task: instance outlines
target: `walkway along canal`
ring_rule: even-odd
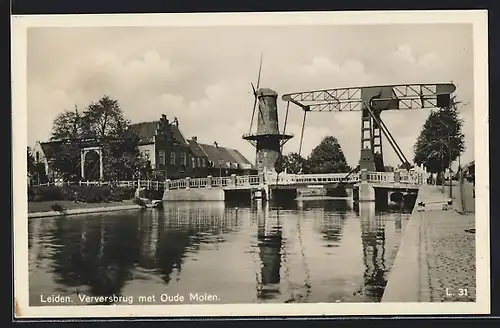
[[[474,302],[476,298],[476,271],[475,213],[470,211],[473,203],[472,194],[466,194],[464,198],[464,203],[469,204],[465,215],[460,213],[462,204],[456,201],[446,210],[442,210],[442,204],[428,204],[424,210],[418,206],[414,208],[392,271],[389,277],[389,281],[382,302]],[[447,195],[441,192],[441,187],[425,185],[420,188],[417,203],[447,199]]]

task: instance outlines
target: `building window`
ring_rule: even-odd
[[[170,163],[171,165],[175,165],[176,163],[176,154],[173,152],[171,152],[170,155]]]
[[[196,167],[196,163],[195,158],[192,158],[192,168],[195,169]]]
[[[187,157],[185,152],[182,152],[181,155],[181,165],[187,166]]]
[[[205,169],[206,165],[206,159],[204,158],[202,158],[202,167],[204,167]]]
[[[165,165],[165,152],[162,150],[161,149],[158,153],[160,166],[161,165]]]
[[[200,158],[197,158],[197,166],[200,167],[201,167]]]

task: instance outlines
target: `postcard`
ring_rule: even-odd
[[[303,316],[485,314],[490,312],[487,11],[369,11],[363,12],[325,12],[19,16],[12,16],[14,244],[15,316],[21,318],[260,316]]]

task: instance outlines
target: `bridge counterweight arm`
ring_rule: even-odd
[[[435,108],[448,106],[451,93],[455,91],[456,87],[452,84],[408,84],[406,85],[394,85],[333,89],[320,90],[286,94],[282,96],[282,100],[293,103],[305,110],[322,112],[323,111],[361,111],[364,99],[363,94],[366,92],[376,97],[372,101],[373,109],[380,109],[399,110],[423,108]]]

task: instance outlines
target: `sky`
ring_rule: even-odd
[[[172,119],[177,116],[186,139],[196,135],[200,142],[236,148],[250,160],[255,161],[255,148],[241,137],[249,131],[254,99],[250,82],[256,84],[261,52],[263,59],[260,87],[274,89],[278,94],[280,130],[283,126],[286,106],[280,99],[284,93],[334,88],[392,84],[453,82],[457,86],[456,95],[464,104],[458,113],[464,121],[463,132],[466,139],[466,149],[461,158],[463,164],[474,159],[473,100],[473,50],[472,25],[435,24],[403,25],[343,25],[291,26],[125,27],[32,27],[28,29],[27,48],[28,146],[49,139],[53,120],[63,110],[81,109],[107,94],[118,101],[126,117],[133,123],[157,120],[163,114]],[[301,153],[306,156],[325,136],[335,136],[339,141],[350,166],[356,166],[359,160],[360,146],[360,112],[312,113],[308,114]],[[410,111],[384,111],[382,118],[408,159],[413,159],[413,145],[431,109],[418,109]],[[286,130],[296,136],[284,146],[284,153],[298,152],[303,111],[291,104]],[[385,165],[399,165],[398,158],[388,142],[383,140]]]

